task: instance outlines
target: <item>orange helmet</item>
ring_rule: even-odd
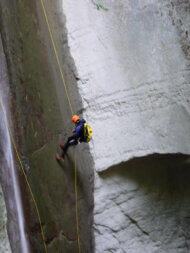
[[[79,119],[80,119],[78,115],[73,115],[72,120],[75,124]]]

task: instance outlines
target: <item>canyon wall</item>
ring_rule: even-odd
[[[20,0],[22,1],[2,0],[0,4],[0,28],[7,65],[10,88],[9,102],[11,110],[11,127],[21,160],[37,204],[43,227],[48,252],[77,252],[78,248],[76,220],[75,177],[74,149],[70,149],[64,161],[58,163],[55,158],[56,152],[61,152],[59,143],[66,141],[68,136],[72,134],[72,128],[71,113],[51,42],[40,1]],[[84,252],[93,252],[92,220],[93,200],[93,176],[92,161],[89,151],[88,145],[84,146],[80,145],[76,150],[77,165],[78,207],[79,233],[81,248]],[[60,7],[61,2],[44,1],[59,56],[61,66],[64,70],[64,76],[67,83],[73,109],[75,113],[81,110],[81,102],[76,83],[74,62],[70,55],[67,40],[67,32],[65,28],[65,19]],[[25,232],[32,253],[43,252],[44,248],[38,218],[34,204],[18,160],[15,154],[14,159],[15,169],[19,179],[24,212]],[[18,227],[9,229],[10,236],[18,232]],[[13,252],[22,252],[13,242],[14,248]],[[6,188],[5,193],[9,192],[10,188]],[[13,221],[9,218],[9,224]]]
[[[189,192],[188,180],[189,176],[189,166],[188,157],[181,154],[190,154],[190,102],[189,98],[190,90],[190,45],[189,41],[190,23],[190,1],[162,1],[142,0],[112,1],[108,0],[102,1],[63,1],[63,9],[66,16],[66,26],[68,30],[68,41],[71,53],[76,65],[79,91],[82,97],[84,114],[91,124],[94,131],[93,140],[90,145],[95,164],[94,220],[95,252],[136,252],[189,252],[189,213],[190,204],[188,200]]]
[[[20,233],[18,233],[19,229],[18,214],[16,206],[15,189],[13,182],[13,175],[11,174],[12,170],[12,152],[10,146],[10,138],[9,136],[5,118],[2,109],[2,105],[7,114],[7,118],[10,118],[8,114],[9,110],[8,107],[9,87],[6,61],[4,52],[3,50],[1,36],[0,37],[0,98],[1,102],[0,111],[0,252],[11,252],[11,249],[18,248],[18,251],[21,247],[20,240]],[[10,230],[13,230],[13,232],[9,233]],[[9,240],[11,240],[11,246]]]
[[[85,118],[93,128],[93,138],[89,145],[80,144],[76,149],[77,153],[79,228],[82,252],[113,253],[168,252],[189,252],[190,245],[189,218],[190,204],[188,200],[190,191],[189,183],[190,125],[190,102],[189,98],[190,88],[190,45],[189,41],[190,7],[189,1],[170,0],[164,1],[159,0],[95,1],[80,0],[76,1],[50,1],[44,1],[57,49],[74,112]],[[0,24],[4,50],[8,66],[11,95],[10,101],[14,134],[22,160],[39,208],[48,248],[48,252],[78,252],[75,216],[74,177],[74,150],[70,150],[64,162],[59,164],[55,160],[59,142],[66,139],[71,133],[71,114],[42,10],[40,1],[19,1],[1,0],[0,5]],[[15,158],[16,168],[19,176],[26,226],[26,233],[32,252],[42,252],[43,248],[39,225],[33,203],[21,171]]]

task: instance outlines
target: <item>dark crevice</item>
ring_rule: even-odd
[[[148,191],[153,192],[165,192],[171,200],[175,194],[175,198],[181,198],[181,193],[185,190],[185,194],[190,194],[189,180],[190,182],[190,156],[181,154],[153,154],[146,156],[142,157],[134,158],[126,162],[113,166],[109,168],[105,171],[99,173],[99,175],[102,179],[106,179],[111,177],[115,175],[118,175],[122,177],[127,178],[137,183],[137,187],[142,187]]]
[[[129,219],[130,223],[126,228],[128,233],[133,232],[133,228],[129,226],[132,224],[141,232],[140,234],[145,235],[147,241],[162,245],[162,249],[170,249],[170,245],[175,239],[176,248],[180,247],[187,251],[190,246],[189,235],[190,218],[188,214],[190,210],[189,200],[190,192],[190,155],[186,155],[177,153],[179,154],[154,154],[131,159],[131,160],[109,168],[106,171],[99,173],[103,185],[119,183],[121,178],[121,188],[117,187],[117,191],[112,199],[105,204],[110,208],[116,204],[119,208],[121,213]],[[117,233],[112,227],[112,236]],[[139,235],[137,231],[136,238],[138,241]],[[121,193],[123,197],[121,198]]]
[[[138,221],[137,221],[125,213],[125,215],[131,222],[133,224],[144,234],[148,236],[149,234],[149,233],[142,229],[140,225],[138,223]]]

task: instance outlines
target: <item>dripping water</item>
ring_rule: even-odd
[[[0,181],[4,193],[7,211],[8,221],[8,231],[11,247],[13,252],[17,252],[28,253],[29,251],[28,245],[24,229],[24,219],[22,206],[21,202],[21,198],[17,176],[15,172],[12,150],[12,146],[8,128],[3,113],[1,106],[0,108]],[[6,115],[8,115],[8,106],[7,104],[9,92],[8,87],[8,81],[6,68],[5,57],[3,51],[2,42],[0,36],[0,98],[2,102]]]

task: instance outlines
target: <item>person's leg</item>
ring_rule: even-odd
[[[72,136],[67,138],[69,139],[67,141],[62,147],[63,152],[61,156],[62,156],[63,158],[66,153],[69,147],[69,146],[73,146],[78,144],[78,142],[75,137],[76,136]]]

